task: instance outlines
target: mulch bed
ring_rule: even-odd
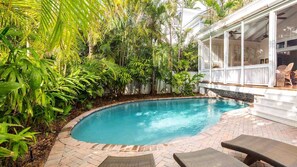
[[[32,147],[33,162],[30,157],[30,152],[22,159],[17,162],[14,166],[37,167],[44,166],[45,163],[53,145],[54,145],[55,140],[61,130],[67,123],[81,114],[89,110],[85,108],[85,105],[77,104],[68,116],[59,119],[54,122],[49,127],[43,126],[45,127],[35,126],[37,127],[32,127],[32,131],[41,132],[37,136],[37,141]],[[177,95],[169,94],[164,94],[160,95],[127,95],[119,97],[113,98],[112,99],[107,97],[103,98],[99,98],[93,101],[93,105],[92,108],[96,108],[114,103],[128,101],[140,99],[163,98],[170,97],[178,97]]]

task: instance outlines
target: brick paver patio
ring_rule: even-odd
[[[108,155],[121,156],[130,156],[153,153],[157,167],[177,167],[178,165],[174,160],[172,156],[174,152],[185,152],[194,151],[210,147],[235,157],[242,160],[246,155],[223,148],[220,145],[221,141],[230,140],[242,134],[248,134],[266,137],[292,144],[297,146],[297,128],[288,126],[258,117],[249,114],[249,108],[245,108],[228,112],[223,115],[220,122],[196,136],[179,139],[168,143],[169,144],[162,144],[150,146],[127,146],[102,144],[88,143],[75,140],[70,135],[70,130],[79,120],[96,110],[90,111],[80,116],[67,124],[57,138],[46,163],[44,167],[51,167],[64,166],[75,167],[79,166],[84,167],[94,167],[99,165]],[[262,162],[257,162],[251,166],[270,166]]]

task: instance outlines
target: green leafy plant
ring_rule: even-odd
[[[144,58],[140,58],[135,56],[133,57],[131,57],[129,63],[128,62],[128,67],[131,77],[132,75],[133,80],[137,82],[138,84],[139,95],[141,92],[141,86],[149,82],[152,74],[152,66],[150,60]]]
[[[129,73],[127,69],[123,67],[118,67],[117,72],[117,78],[114,83],[113,90],[116,92],[117,96],[121,96],[124,91],[125,87],[132,81],[132,77]]]
[[[216,1],[218,0],[202,0],[201,2],[209,8],[206,15],[207,15],[205,20],[204,21],[205,24],[213,24],[214,22],[219,20],[227,16],[232,9],[236,7],[236,5],[242,0],[230,0],[226,1],[222,0]]]
[[[54,64],[52,60],[39,57],[35,51],[31,49],[13,46],[9,41],[6,35],[9,29],[5,28],[2,32],[0,38],[10,51],[8,57],[0,67],[0,79],[8,83],[15,83],[8,86],[12,87],[17,85],[19,89],[12,90],[5,98],[1,98],[0,104],[0,115],[2,115],[2,120],[12,123],[20,123],[28,125],[33,121],[43,122],[47,124],[51,123],[58,115],[67,115],[70,111],[72,105],[84,95],[87,97],[91,97],[102,96],[103,92],[103,87],[97,84],[100,79],[98,75],[85,69],[80,65],[70,68],[68,74],[64,75],[60,74],[58,70],[54,68]],[[8,85],[1,86],[0,91],[7,91]]]
[[[91,59],[93,60],[86,59],[84,62],[83,67],[87,70],[95,74],[101,79],[96,80],[96,83],[92,85],[96,85],[98,86],[93,89],[99,91],[97,95],[101,96],[104,92],[105,90],[105,93],[109,93],[109,95],[114,96],[120,95],[123,93],[124,89],[128,83],[129,84],[132,80],[131,75],[129,74],[127,69],[118,65],[111,59],[107,60],[108,59],[100,59],[102,60],[96,59]]]
[[[28,146],[34,142],[35,142],[36,138],[35,139],[36,132],[29,132],[30,128],[27,128],[23,129],[22,125],[10,124],[3,122],[4,123],[0,123],[0,158],[2,159],[11,157],[14,161],[18,158],[23,156],[24,154],[28,152]],[[22,130],[18,132],[16,129],[18,128],[22,128]],[[10,132],[10,128],[14,132],[12,133]]]
[[[19,157],[23,156],[24,154],[28,152],[28,145],[33,141],[35,141],[35,132],[29,132],[29,128],[24,129],[19,132],[16,131],[16,127],[22,127],[22,126],[15,124],[10,124],[2,121],[7,117],[1,117],[2,123],[0,123],[0,159],[12,157],[14,161]],[[19,89],[21,86],[20,84],[13,82],[0,82],[0,100],[6,99],[7,93],[8,95],[11,91]],[[9,118],[13,119],[16,121],[14,122],[19,122],[15,117],[11,116]],[[12,126],[13,128],[14,134],[9,132],[9,128],[10,130]]]
[[[192,77],[189,72],[185,71],[181,71],[183,72],[175,73],[173,76],[172,85],[174,93],[178,94],[189,95],[193,95],[193,90],[195,86],[200,80],[204,75],[202,74],[194,74]]]

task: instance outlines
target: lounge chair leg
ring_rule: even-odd
[[[257,161],[256,157],[249,155],[247,155],[243,162],[249,166],[255,162]]]

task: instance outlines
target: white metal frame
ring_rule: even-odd
[[[277,56],[276,52],[277,30],[277,13],[272,11],[269,14],[269,81],[268,86],[270,87],[274,87],[276,82],[276,76],[275,71],[277,67]]]
[[[241,85],[244,85],[245,83],[245,78],[244,63],[244,38],[245,40],[244,35],[244,24],[245,24],[243,20],[241,23],[241,76],[240,74],[241,78]]]

